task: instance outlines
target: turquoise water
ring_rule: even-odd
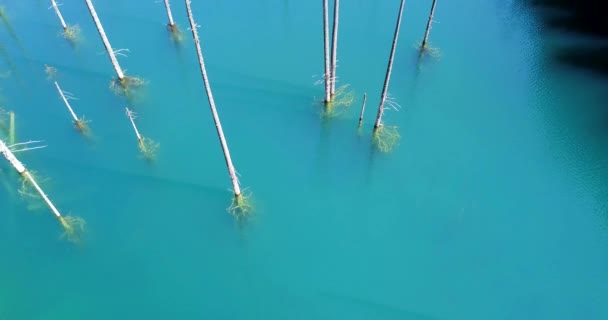
[[[350,111],[329,121],[321,121],[318,104],[324,89],[315,84],[323,70],[321,1],[193,1],[212,88],[241,182],[252,192],[256,209],[249,221],[237,223],[226,211],[231,199],[230,185],[206,99],[185,14],[184,3],[173,1],[174,16],[184,32],[184,41],[176,47],[165,30],[166,17],[160,1],[98,1],[94,4],[114,48],[129,48],[128,58],[118,57],[127,72],[149,81],[139,98],[130,103],[107,88],[114,73],[83,1],[66,2],[61,8],[67,21],[82,28],[82,40],[76,48],[57,35],[61,26],[45,1],[12,1],[4,4],[10,26],[0,26],[1,72],[10,71],[9,78],[1,79],[2,106],[17,113],[17,141],[43,140],[47,148],[17,154],[27,167],[40,175],[43,187],[61,211],[86,218],[88,231],[81,247],[60,239],[61,227],[46,208],[20,198],[18,176],[4,160],[0,167],[0,319],[389,319],[606,319],[608,315],[608,201],[608,155],[605,120],[606,80],[553,64],[546,56],[562,38],[544,31],[525,7],[496,0],[439,1],[430,43],[440,49],[440,59],[426,57],[418,69],[415,45],[422,37],[431,1],[407,1],[390,92],[403,109],[385,112],[385,123],[399,126],[400,144],[389,155],[373,151],[370,134],[390,48],[398,1],[344,1],[341,6],[338,76],[358,97]],[[61,86],[79,99],[71,102],[76,112],[91,120],[92,137],[85,139],[72,128],[69,116],[51,82],[45,80],[44,63],[57,67]],[[135,136],[123,110],[127,105],[137,111],[140,132],[161,144],[157,159],[152,165],[139,157]],[[364,129],[356,128],[362,93],[369,93]]]

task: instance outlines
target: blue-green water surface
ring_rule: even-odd
[[[229,180],[204,91],[183,2],[172,1],[174,15],[185,37],[177,47],[168,36],[163,5],[158,1],[95,0],[98,14],[115,49],[130,49],[118,58],[128,74],[144,78],[148,84],[132,102],[114,94],[108,87],[114,73],[84,1],[65,1],[61,8],[68,23],[80,25],[82,38],[76,47],[59,36],[60,25],[46,1],[5,1],[6,20],[0,27],[0,71],[9,75],[0,81],[1,106],[16,113],[17,141],[43,140],[47,148],[17,154],[29,169],[36,172],[46,191],[62,212],[87,219],[87,234],[79,247],[60,238],[61,228],[47,208],[19,197],[19,177],[3,158],[0,165],[0,320],[33,319],[475,319],[608,319],[608,179],[608,133],[605,123],[606,80],[559,66],[546,59],[557,36],[544,33],[528,10],[509,1],[439,1],[430,42],[441,54],[418,61],[416,47],[423,35],[431,0],[407,1],[389,92],[402,108],[385,112],[385,124],[397,126],[402,139],[390,154],[379,153],[371,145],[371,130],[380,95],[399,1],[346,0],[341,3],[338,73],[340,84],[347,84],[356,96],[353,106],[340,116],[324,122],[317,102],[323,97],[323,85],[315,85],[323,71],[321,1],[266,0],[256,1],[193,1],[212,89],[241,182],[252,194],[256,209],[250,219],[238,223],[227,211],[231,197]],[[44,72],[44,63],[57,68],[61,86],[79,99],[71,101],[75,111],[90,120],[91,136],[87,140],[71,127],[69,114]],[[135,110],[140,132],[160,144],[157,160],[151,164],[140,158],[134,133],[124,111],[127,106]],[[367,111],[362,130],[356,128],[362,93],[368,92]]]

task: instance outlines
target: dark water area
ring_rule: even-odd
[[[565,64],[585,69],[590,71],[608,75],[608,19],[606,19],[606,3],[602,1],[586,0],[520,0],[537,11],[538,18],[542,21],[546,29],[558,33],[572,35],[572,38],[562,39],[553,55],[556,60]]]

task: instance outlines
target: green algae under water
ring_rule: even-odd
[[[605,125],[606,80],[550,63],[545,54],[553,50],[555,36],[544,34],[528,11],[508,1],[439,1],[429,44],[439,50],[439,57],[425,57],[419,66],[416,46],[422,38],[431,1],[407,1],[389,92],[402,109],[385,112],[385,124],[398,127],[400,142],[389,154],[373,148],[371,132],[393,33],[399,1],[358,0],[341,3],[338,77],[356,96],[352,106],[337,117],[323,120],[319,106],[324,88],[314,85],[323,71],[322,6],[315,1],[197,1],[193,3],[214,96],[241,183],[251,192],[255,210],[249,219],[236,221],[226,210],[231,200],[230,184],[204,91],[182,1],[173,1],[173,15],[185,34],[177,45],[168,32],[162,2],[106,0],[94,2],[106,32],[115,49],[129,48],[128,57],[118,57],[128,74],[148,81],[145,87],[128,100],[107,88],[114,74],[84,2],[66,2],[61,8],[67,23],[80,26],[80,41],[73,45],[60,35],[61,27],[46,1],[15,1],[3,4],[10,27],[0,25],[0,74],[1,108],[16,111],[17,141],[43,140],[48,148],[17,154],[27,167],[47,178],[42,187],[63,213],[85,218],[88,231],[79,247],[61,239],[57,221],[43,205],[31,211],[32,204],[18,197],[19,177],[3,160],[0,165],[0,320],[11,319],[493,319],[608,319],[608,202],[608,132]],[[53,85],[45,79],[44,64],[56,67],[62,88],[78,98],[70,103],[91,122],[89,137],[77,133]],[[124,115],[125,106],[138,112],[138,128],[162,145],[153,163],[142,160],[129,121]],[[362,93],[368,92],[366,118],[361,132],[356,131]]]

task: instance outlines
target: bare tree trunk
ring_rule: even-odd
[[[429,17],[426,28],[425,35],[423,41],[421,45],[421,49],[423,49],[426,47],[432,23],[437,0],[433,0],[433,1]]]
[[[51,0],[52,7],[53,7],[55,12],[59,19],[64,30],[64,31],[68,29],[68,27],[57,5],[55,0]]]
[[[169,2],[169,0],[164,0],[164,3],[166,10],[169,22],[168,27],[173,31],[175,27],[175,25],[172,14]]]
[[[58,218],[62,217],[60,213],[47,196],[36,182],[29,172],[27,171],[25,167],[14,155],[6,144],[0,139],[0,151],[9,162],[13,166],[17,172],[26,178],[34,187],[44,200],[54,214]]]
[[[338,36],[339,14],[339,0],[334,0],[333,31],[332,37],[331,72],[331,85],[330,92],[332,97],[334,96],[337,78],[336,74],[337,62],[337,54]]]
[[[63,216],[40,187],[31,174],[19,160],[14,155],[8,146],[0,139],[0,154],[4,155],[4,156],[20,175],[29,182],[43,199],[49,208],[59,221],[64,229],[64,235],[71,241],[78,242],[80,234],[84,229],[85,221],[80,218],[68,216]]]
[[[132,126],[134,129],[137,138],[140,143],[142,142],[142,137],[139,132],[137,127],[134,121],[134,116],[132,111],[127,108],[126,109],[126,113],[132,124]]]
[[[363,120],[365,109],[366,101],[366,97],[367,97],[366,93],[364,93],[362,106],[359,119],[358,125],[361,126]]]
[[[388,65],[381,97],[377,115],[374,127],[374,130],[377,130],[382,124],[382,117],[384,110],[384,106],[388,90],[394,57],[398,40],[403,11],[405,0],[401,0],[401,2],[398,17],[391,49]]]
[[[113,50],[101,24],[91,0],[85,0],[91,15],[94,21],[98,31],[101,37],[107,52],[110,57],[111,62],[114,68],[118,78],[122,83],[125,78],[124,74],[120,66]]]
[[[57,81],[54,82],[54,83],[61,97],[69,111],[72,116],[76,124],[77,122],[78,124],[79,120],[68,101],[68,100],[65,96],[63,91],[61,89]]]
[[[228,171],[232,184],[235,197],[241,197],[241,192],[237,176],[236,175],[236,171],[233,165],[228,147],[223,131],[213,97],[205,67],[203,54],[201,49],[200,42],[197,31],[197,26],[194,20],[191,9],[191,0],[185,0],[187,12],[192,33],[195,44],[202,76],[209,103],[215,124],[217,132],[223,151]]]
[[[329,61],[330,57],[329,48],[329,31],[328,4],[328,0],[323,0],[323,14],[324,18],[323,23],[324,48],[325,73],[324,75],[325,83],[325,104],[328,105],[331,101],[331,76],[332,76],[330,68],[330,63]]]

